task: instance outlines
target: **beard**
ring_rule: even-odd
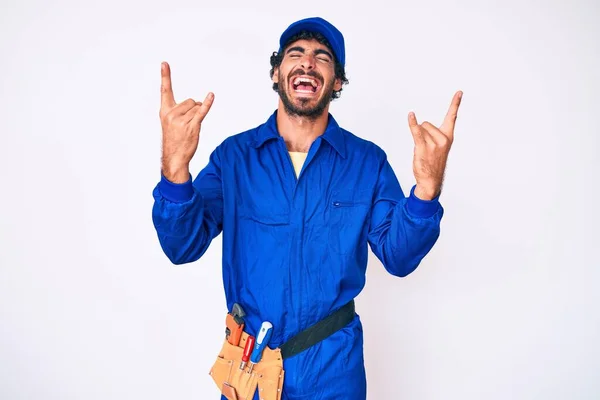
[[[291,78],[296,75],[306,75],[311,76],[323,82],[322,77],[312,71],[307,73],[301,70],[299,70],[289,76],[284,80],[280,70],[278,74],[279,78],[277,86],[277,91],[281,99],[287,114],[293,116],[304,117],[314,121],[323,114],[325,110],[332,98],[334,85],[335,81],[331,81],[326,86],[322,86],[322,92],[321,97],[312,107],[310,103],[315,100],[311,98],[301,98],[297,99],[297,103],[294,103],[288,94],[286,89]]]

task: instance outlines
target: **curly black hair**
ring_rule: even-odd
[[[287,48],[292,43],[299,40],[316,40],[320,43],[328,47],[333,54],[333,50],[329,42],[321,33],[306,31],[302,31],[293,36],[287,41],[283,47],[283,49]],[[334,65],[335,77],[339,79],[342,83],[342,85],[350,83],[346,76],[344,66],[339,63],[338,59],[334,56]],[[275,68],[280,66],[283,58],[283,50],[282,53],[273,52],[270,58],[270,62],[271,68],[270,73],[270,77],[273,78]],[[337,91],[333,91],[331,100],[339,98],[341,95],[342,88]],[[272,87],[274,91],[278,92],[278,84],[274,82]]]

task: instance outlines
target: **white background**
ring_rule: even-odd
[[[599,7],[596,1],[508,1],[493,3],[457,1],[349,2],[311,2],[191,1],[10,1],[0,3],[0,183],[0,399],[29,399],[218,399],[218,393],[207,373],[223,339],[225,307],[220,268],[221,241],[218,237],[202,260],[186,266],[172,267],[160,249],[151,220],[152,191],[159,178],[160,152],[159,96],[161,60],[171,62],[175,99],[202,98],[211,90],[217,97],[203,127],[200,146],[191,168],[194,175],[204,166],[212,149],[228,136],[263,123],[277,105],[277,95],[271,90],[269,57],[283,29],[293,21],[313,14],[325,17],[341,29],[347,41],[347,72],[350,83],[330,109],[342,126],[384,147],[405,190],[415,182],[411,170],[413,143],[405,118],[412,109],[419,119],[440,124],[455,90],[464,91],[442,199],[446,211],[438,244],[413,274],[403,280],[390,276],[372,256],[366,288],[356,301],[365,328],[365,351],[369,399],[598,399],[600,395],[600,312],[598,244],[598,116],[600,112]]]

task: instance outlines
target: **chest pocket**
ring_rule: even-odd
[[[286,225],[290,223],[290,206],[288,201],[277,193],[269,192],[266,190],[260,190],[260,187],[255,186],[253,190],[240,190],[236,198],[237,214],[241,219],[250,222],[254,222],[265,225]]]
[[[276,201],[271,201],[266,197],[253,197],[237,199],[235,233],[235,237],[240,239],[240,245],[244,249],[242,257],[243,262],[248,268],[248,274],[258,266],[264,265],[269,262],[268,258],[278,253],[289,253],[291,244],[290,223],[290,213],[286,202]]]
[[[282,204],[280,200],[270,201],[267,199],[258,199],[256,200],[248,199],[238,204],[238,214],[242,219],[252,221],[266,225],[286,225],[290,223],[290,210],[288,204]]]
[[[256,223],[267,226],[290,225],[290,203],[283,186],[284,178],[279,170],[273,170],[272,165],[277,165],[277,161],[271,153],[265,150],[265,154],[261,154],[262,160],[254,157],[258,157],[258,153],[249,154],[250,161],[244,162],[236,162],[232,168],[231,176],[236,213],[236,217],[248,224]]]
[[[346,189],[332,192],[328,202],[327,208],[326,223],[329,228],[328,237],[328,245],[330,250],[335,254],[344,255],[352,254],[361,243],[366,233],[367,222],[371,211],[372,197],[372,192],[368,190]]]

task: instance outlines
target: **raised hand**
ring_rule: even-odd
[[[462,92],[458,91],[454,96],[449,109],[441,126],[438,128],[428,122],[418,123],[414,113],[410,112],[408,118],[409,125],[415,144],[413,166],[413,171],[416,181],[415,195],[419,198],[425,200],[430,200],[438,196],[441,192],[448,155],[454,139],[454,127],[462,97]]]
[[[201,125],[212,105],[215,96],[212,92],[208,94],[203,102],[198,102],[190,98],[178,104],[175,101],[172,89],[170,66],[164,61],[161,66],[161,105],[159,114],[162,128],[162,173],[170,181],[176,183],[185,183],[189,178],[189,164],[197,149]]]

